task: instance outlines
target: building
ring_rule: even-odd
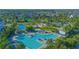
[[[46,24],[40,23],[42,24],[37,24],[33,26],[35,27],[39,27],[39,28],[44,26],[48,26]]]
[[[58,32],[61,36],[65,37],[66,36],[66,32],[62,29],[59,29]]]
[[[67,33],[63,32],[65,31],[59,30],[59,32],[61,35],[65,35]]]

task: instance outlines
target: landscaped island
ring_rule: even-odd
[[[0,49],[25,49],[23,48],[28,49],[78,49],[79,47],[79,10],[20,10],[16,9],[18,10],[14,9],[16,10],[0,10]]]

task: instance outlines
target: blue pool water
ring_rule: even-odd
[[[42,44],[31,38],[26,35],[20,34],[19,33],[18,37],[16,37],[17,40],[23,42],[26,47],[33,49],[40,48],[38,47],[42,46]]]
[[[26,30],[26,25],[24,24],[19,24],[18,27],[19,30]]]
[[[46,40],[50,39],[54,39],[58,37],[60,35],[56,34],[34,34],[36,35],[32,36],[32,39],[37,39],[35,40],[41,39],[45,39]]]
[[[34,49],[41,47],[42,45],[44,45],[36,40],[42,39],[46,39],[46,40],[50,39],[54,39],[58,37],[60,35],[56,34],[45,34],[47,35],[43,34],[37,34],[31,37],[27,36],[29,35],[21,34],[16,35],[19,37],[16,37],[17,40],[23,42],[25,46],[29,48]]]

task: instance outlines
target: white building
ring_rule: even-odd
[[[59,30],[59,32],[61,35],[65,35],[67,33],[63,32],[65,31]]]
[[[73,14],[72,16],[71,14],[69,18],[73,18]]]
[[[46,26],[46,24],[40,23],[42,24],[37,24],[33,26],[35,27],[39,27]]]
[[[61,28],[62,29],[59,29],[58,33],[63,36],[66,36],[66,32]]]

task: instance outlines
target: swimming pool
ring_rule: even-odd
[[[44,44],[37,41],[40,39],[45,39],[46,40],[51,39],[54,40],[55,39],[60,35],[56,34],[39,34],[41,33],[33,35],[31,36],[30,38],[28,34],[17,34],[16,40],[17,39],[19,41],[23,42],[26,47],[26,48],[35,49],[36,49],[44,45]],[[26,24],[20,24],[18,28],[20,30],[24,30],[26,26],[24,25]]]
[[[46,40],[50,39],[54,39],[58,37],[60,35],[58,34],[34,34],[36,35],[32,36],[32,39],[37,39],[35,40],[41,39],[45,39]]]
[[[18,37],[16,37],[17,40],[23,42],[26,47],[29,48],[34,49],[38,48],[44,44],[42,44],[40,43],[26,35],[22,34],[19,34]]]
[[[50,39],[54,39],[53,40],[57,38],[59,35],[57,34],[35,34],[34,36],[30,37],[28,35],[22,34],[18,34],[16,38],[17,40],[23,42],[24,44],[27,48],[36,49],[44,45],[44,44],[41,43],[36,40],[42,39],[46,39],[46,40]]]
[[[18,30],[26,30],[26,25],[24,24],[19,24],[18,26]]]

